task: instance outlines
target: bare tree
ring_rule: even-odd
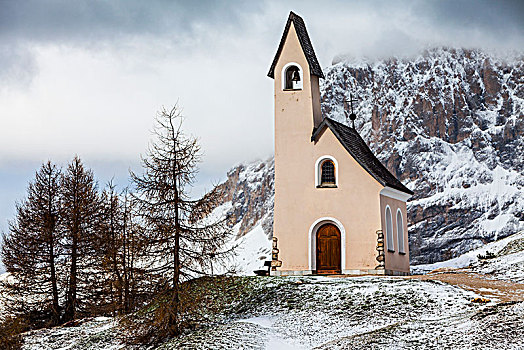
[[[115,190],[115,186],[111,180],[102,194],[102,198],[104,217],[100,234],[100,247],[102,251],[100,278],[103,280],[102,285],[101,295],[105,296],[99,308],[105,311],[114,314],[122,312],[123,298],[123,268],[121,260],[121,251],[124,244],[122,231],[123,229],[123,215],[121,204],[118,195]]]
[[[119,258],[122,266],[123,286],[123,304],[122,309],[124,314],[135,311],[139,308],[150,302],[152,297],[161,289],[158,283],[158,274],[153,272],[154,260],[150,259],[149,253],[151,244],[147,235],[145,225],[138,214],[136,201],[132,201],[132,196],[126,188],[120,197],[122,215],[121,240],[122,244],[120,251]]]
[[[80,159],[76,156],[68,167],[66,173],[62,176],[61,183],[63,214],[62,224],[64,253],[67,259],[68,272],[67,276],[65,309],[63,321],[68,321],[76,318],[78,312],[91,313],[98,300],[97,298],[100,278],[100,261],[102,253],[100,232],[103,220],[103,214],[101,200],[97,190],[97,186],[92,171],[85,169]]]
[[[26,317],[33,327],[60,324],[81,316],[99,314],[123,314],[134,311],[149,302],[154,294],[159,291],[158,283],[160,275],[151,268],[154,262],[149,254],[150,243],[141,220],[136,213],[136,205],[126,190],[122,195],[117,194],[113,183],[100,195],[92,172],[84,167],[80,159],[75,157],[64,174],[50,162],[43,164],[36,174],[35,180],[29,184],[27,198],[17,205],[17,216],[10,224],[9,233],[3,235],[2,259],[11,277],[2,281],[5,292],[1,296],[14,314]]]
[[[179,107],[176,105],[168,110],[162,109],[156,118],[155,141],[151,144],[146,157],[142,159],[144,170],[142,175],[130,174],[137,191],[134,197],[140,214],[147,228],[146,232],[151,245],[148,250],[149,260],[154,262],[149,271],[157,276],[159,283],[164,283],[167,292],[168,302],[162,303],[156,310],[153,330],[167,337],[178,335],[183,327],[182,316],[187,308],[181,303],[182,283],[189,279],[209,274],[210,262],[222,263],[233,253],[230,245],[231,231],[223,218],[215,220],[207,217],[206,208],[212,208],[219,196],[215,195],[205,196],[200,199],[192,199],[189,191],[194,182],[198,164],[201,159],[200,147],[196,138],[186,136],[182,130],[182,117]]]
[[[60,294],[58,273],[61,250],[60,241],[62,237],[59,229],[61,214],[61,204],[59,183],[61,175],[60,169],[48,161],[40,167],[36,173],[34,181],[29,183],[27,198],[16,206],[16,219],[9,224],[9,235],[3,235],[2,260],[12,278],[7,279],[5,287],[8,295],[14,303],[7,303],[13,307],[13,312],[20,314],[39,314],[46,320],[45,314],[50,312],[51,324],[56,325],[60,320],[61,307],[59,303]]]
[[[144,255],[149,244],[144,234],[142,225],[136,218],[134,205],[126,188],[121,195],[116,192],[114,184],[110,182],[102,195],[104,206],[104,218],[103,227],[100,238],[102,252],[100,280],[105,288],[100,292],[106,297],[101,300],[100,310],[109,311],[113,314],[126,314],[144,305],[145,301],[150,299],[156,289],[147,273],[148,264]]]

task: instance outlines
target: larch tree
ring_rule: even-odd
[[[100,310],[109,311],[113,314],[126,314],[143,305],[145,300],[149,300],[155,288],[150,282],[148,277],[145,273],[148,263],[144,257],[145,252],[148,246],[148,242],[145,238],[142,226],[137,219],[134,206],[127,189],[121,194],[116,193],[114,184],[110,182],[102,195],[104,206],[104,218],[103,227],[100,238],[103,255],[101,262],[102,271],[100,275],[101,283],[105,288],[101,291],[106,297],[100,305]]]
[[[136,189],[134,197],[139,212],[147,229],[146,234],[149,241],[148,260],[153,262],[148,271],[156,276],[158,283],[164,285],[166,296],[156,310],[150,328],[144,331],[156,333],[160,337],[171,337],[180,334],[187,320],[188,302],[191,298],[184,298],[183,294],[182,283],[190,279],[209,274],[212,261],[218,264],[229,258],[233,253],[231,245],[231,231],[223,218],[212,220],[205,209],[214,207],[220,196],[217,190],[211,191],[215,195],[209,195],[199,199],[191,199],[190,190],[194,182],[198,164],[201,159],[200,147],[196,138],[186,136],[182,129],[182,117],[179,107],[176,105],[169,110],[163,109],[157,116],[154,132],[155,140],[151,143],[146,157],[142,158],[144,172],[140,175],[131,172],[131,177]]]
[[[28,319],[32,327],[61,324],[86,315],[109,314],[124,314],[132,312],[150,302],[153,295],[159,291],[157,275],[152,267],[153,261],[148,253],[150,245],[143,223],[137,214],[137,204],[126,191],[121,195],[117,194],[113,183],[100,195],[92,172],[84,167],[80,159],[75,157],[64,173],[50,162],[43,164],[28,187],[27,197],[17,205],[17,215],[10,224],[8,233],[2,235],[3,241],[1,255],[3,262],[11,276],[1,281],[3,289],[0,301],[9,307],[11,313]]]
[[[102,251],[101,247],[102,243],[101,233],[104,216],[101,199],[91,170],[85,169],[80,159],[75,157],[63,175],[60,183],[62,195],[63,213],[63,218],[61,222],[61,228],[63,232],[63,243],[67,269],[65,307],[63,321],[68,321],[77,318],[79,312],[83,314],[93,313],[99,301],[100,265]]]
[[[124,230],[124,213],[122,205],[118,195],[115,190],[115,186],[111,180],[102,194],[102,200],[104,208],[104,217],[103,228],[101,234],[101,246],[103,253],[102,266],[104,282],[105,291],[103,291],[108,297],[105,303],[106,305],[105,309],[109,309],[112,314],[121,314],[123,310],[124,300],[124,276],[125,272],[123,252],[123,247],[125,246],[123,230]]]
[[[62,308],[60,304],[60,267],[61,243],[62,235],[60,230],[62,206],[60,192],[60,185],[61,171],[57,166],[48,161],[39,168],[33,181],[29,183],[27,198],[16,205],[16,217],[9,225],[9,233],[3,235],[2,260],[11,277],[5,280],[5,292],[12,302],[6,303],[12,308],[12,312],[17,314],[32,315],[32,322],[42,321],[46,323],[50,320],[51,325],[59,324]]]
[[[139,308],[150,302],[152,297],[159,291],[158,281],[155,277],[156,273],[151,273],[153,263],[148,254],[150,242],[146,233],[144,225],[138,214],[136,202],[132,200],[132,196],[126,188],[120,196],[120,204],[122,217],[121,226],[121,245],[117,259],[121,260],[120,261],[122,280],[123,305],[121,307],[122,313],[126,314],[135,311]]]

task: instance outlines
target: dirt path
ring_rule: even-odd
[[[524,284],[507,282],[508,281],[497,280],[488,278],[484,275],[459,270],[455,272],[431,273],[424,275],[417,275],[405,277],[411,279],[428,280],[441,281],[449,284],[458,286],[464,289],[472,291],[479,294],[488,299],[497,299],[502,302],[517,301],[524,301]]]

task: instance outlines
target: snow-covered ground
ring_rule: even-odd
[[[481,273],[493,278],[522,283],[524,282],[524,231],[518,233],[497,241],[485,245],[480,248],[470,251],[455,258],[445,261],[432,264],[417,265],[411,267],[411,271],[416,274],[427,273],[438,269],[442,270],[470,268],[471,271]],[[481,258],[493,253],[493,258]]]
[[[236,252],[237,254],[233,260],[233,264],[237,267],[238,274],[243,275],[254,275],[253,270],[264,269],[264,261],[271,260],[271,247],[272,243],[263,230],[260,221],[259,224],[255,227],[246,235],[238,239],[236,243],[239,244]]]
[[[5,309],[5,305],[4,304],[5,302],[3,297],[2,284],[5,281],[9,278],[9,274],[7,273],[3,273],[1,274],[0,275],[0,321],[2,321],[8,315]]]
[[[377,277],[332,278],[328,277],[250,277],[243,283],[251,283],[250,291],[239,300],[231,305],[230,313],[220,322],[190,333],[161,345],[158,349],[313,349],[406,349],[410,348],[425,349],[523,349],[524,330],[521,326],[524,313],[524,304],[482,305],[471,303],[476,294],[444,283],[399,278]],[[96,318],[76,327],[58,328],[35,331],[26,335],[25,350],[48,349],[109,349],[126,348],[119,344],[114,322],[110,319]]]
[[[159,349],[352,349],[406,349],[411,348],[444,349],[524,349],[522,320],[524,316],[524,303],[502,303],[494,297],[488,304],[479,304],[471,301],[481,295],[466,289],[437,281],[387,277],[368,276],[344,278],[320,277],[237,277],[250,285],[245,295],[233,303],[218,323],[212,324],[161,345]],[[435,270],[461,269],[513,282],[524,282],[524,231],[444,262],[414,266],[412,272],[425,273]],[[120,332],[113,318],[93,318],[73,327],[58,327],[33,331],[25,335],[24,350],[79,349],[126,349],[119,339]],[[238,239],[239,246],[236,256],[231,263],[236,264],[240,275],[249,275],[270,257],[271,242],[259,224],[245,236]],[[488,252],[494,254],[493,258],[483,259],[478,256],[489,256]],[[490,292],[485,288],[479,288],[478,292]]]
[[[23,350],[56,350],[54,349],[67,350],[79,349],[86,350],[106,350],[123,349],[124,347],[119,339],[118,334],[116,330],[117,324],[113,318],[103,317],[98,317],[90,320],[86,320],[77,326],[73,327],[57,327],[32,331],[25,334]]]
[[[237,277],[250,282],[249,292],[235,303],[219,323],[208,326],[161,345],[158,349],[349,349],[389,348],[396,349],[420,348],[507,349],[524,349],[522,321],[524,314],[524,303],[498,303],[494,301],[487,304],[472,303],[473,299],[480,296],[474,292],[440,282],[388,277],[368,277],[344,278],[320,277]],[[524,276],[524,231],[445,262],[412,267],[414,272],[423,273],[438,269],[456,269],[465,268],[497,278],[518,281]],[[125,349],[124,345],[119,341],[117,324],[112,318],[94,318],[74,327],[59,327],[28,332],[25,336],[24,350],[46,349]],[[241,267],[239,274],[251,274],[270,254],[270,242],[259,224],[247,235],[239,239],[240,244],[234,263]],[[488,252],[496,255],[490,259],[479,259],[478,255],[489,256]]]

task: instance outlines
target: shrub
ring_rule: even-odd
[[[10,350],[21,349],[23,341],[21,333],[27,330],[27,323],[23,318],[19,317],[8,317],[0,323],[0,349]]]
[[[157,345],[178,335],[190,332],[203,327],[208,327],[220,321],[220,315],[229,313],[245,302],[245,297],[252,286],[248,278],[236,277],[217,276],[198,278],[182,283],[180,290],[180,303],[179,308],[180,316],[180,334],[173,334],[169,324],[174,308],[172,300],[173,290],[169,289],[158,295],[145,307],[136,313],[125,316],[120,319],[120,327],[124,334],[122,339],[129,345]]]
[[[479,260],[483,260],[492,259],[496,257],[496,254],[493,253],[489,251],[487,251],[484,255],[480,254],[477,255],[477,257]]]

